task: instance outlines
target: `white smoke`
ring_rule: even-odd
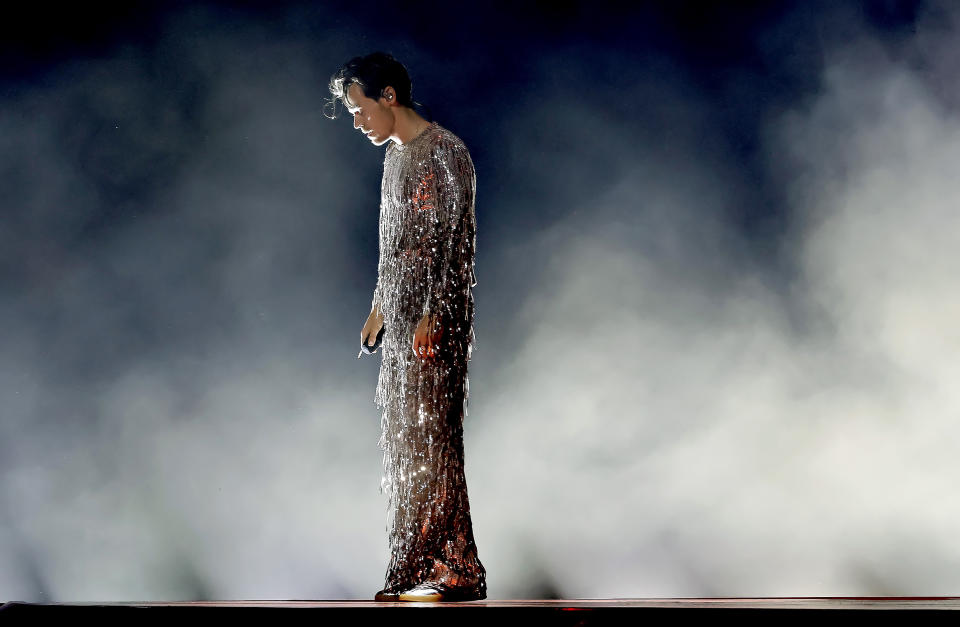
[[[762,269],[743,263],[743,246],[718,219],[724,204],[738,199],[722,167],[705,173],[703,159],[663,164],[641,157],[615,188],[598,191],[595,202],[541,236],[526,254],[556,258],[550,281],[534,285],[521,319],[528,341],[502,364],[476,404],[487,425],[474,425],[471,474],[474,494],[501,507],[475,514],[489,568],[509,577],[499,585],[523,589],[529,574],[514,558],[520,545],[545,564],[562,593],[575,597],[886,595],[950,594],[956,589],[960,544],[952,532],[960,521],[960,509],[948,495],[959,468],[952,444],[960,433],[960,397],[954,386],[960,364],[960,305],[956,163],[960,154],[960,122],[930,88],[931,79],[866,38],[830,52],[822,92],[813,102],[780,116],[770,128],[769,156],[786,175],[794,228],[783,250],[795,251],[795,282],[770,289]],[[588,132],[600,145],[618,146],[614,125]],[[499,452],[504,461],[493,472],[483,463]]]
[[[479,554],[488,571],[491,598],[556,594],[569,597],[951,594],[957,586],[959,510],[948,497],[959,468],[951,445],[958,434],[956,246],[960,237],[954,164],[960,150],[948,27],[926,23],[897,56],[864,35],[829,51],[821,93],[771,121],[767,160],[785,181],[793,229],[783,243],[791,281],[770,271],[729,218],[750,184],[718,146],[706,95],[657,73],[572,97],[582,68],[561,53],[540,59],[552,73],[513,119],[504,119],[474,159],[530,178],[479,179],[477,331],[466,432],[467,477]],[[211,22],[187,16],[158,50],[183,82],[198,81],[202,106],[179,108],[166,96],[163,72],[128,54],[75,66],[2,106],[2,166],[20,222],[0,231],[6,260],[19,260],[30,286],[0,301],[0,321],[8,332],[1,355],[0,599],[58,601],[372,597],[386,569],[385,501],[380,494],[379,418],[372,401],[378,360],[353,358],[375,277],[375,236],[344,237],[375,226],[380,158],[347,127],[320,117],[325,92],[308,59],[346,60],[360,41],[273,41],[258,27],[198,37]],[[88,168],[142,170],[189,158],[148,208],[84,248],[71,248],[91,208],[107,202],[90,182]],[[78,111],[108,112],[142,161],[83,151],[61,133]],[[513,233],[492,222],[527,201],[533,230]],[[159,113],[147,122],[123,112],[152,108]],[[469,137],[440,111],[438,121]]]

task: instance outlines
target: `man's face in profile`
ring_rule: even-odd
[[[393,131],[394,119],[386,99],[382,97],[377,102],[364,94],[362,89],[357,83],[352,83],[349,87],[344,101],[348,112],[353,114],[354,129],[358,129],[368,137],[374,145],[380,146],[389,140]]]

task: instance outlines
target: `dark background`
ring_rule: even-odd
[[[467,430],[468,474],[480,555],[490,572],[491,597],[929,594],[953,588],[960,547],[946,530],[959,513],[927,500],[945,471],[938,461],[960,402],[943,388],[954,370],[952,255],[957,225],[950,203],[956,108],[953,6],[946,2],[841,2],[485,3],[477,9],[456,3],[97,3],[80,7],[33,3],[4,18],[0,33],[0,323],[6,339],[0,365],[0,564],[0,599],[93,600],[204,598],[365,598],[377,589],[386,560],[373,394],[379,358],[353,359],[375,281],[381,155],[344,119],[323,117],[328,76],[352,56],[384,49],[408,65],[415,98],[470,147],[478,177],[477,338]]]

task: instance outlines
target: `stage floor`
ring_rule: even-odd
[[[20,618],[26,621],[48,618],[126,622],[147,619],[163,621],[190,619],[244,619],[267,621],[271,624],[300,624],[335,621],[384,620],[390,625],[490,625],[498,622],[571,626],[632,624],[642,621],[653,624],[666,624],[681,619],[736,620],[738,625],[748,624],[765,625],[787,618],[813,619],[819,623],[848,622],[856,614],[869,613],[867,620],[888,618],[916,622],[955,623],[960,616],[960,597],[779,597],[770,598],[550,599],[491,600],[455,603],[383,603],[355,600],[260,600],[187,602],[61,603],[39,604],[10,602],[0,606],[0,622]]]
[[[960,609],[960,597],[768,597],[738,598],[658,598],[570,599],[526,599],[436,603],[380,602],[361,600],[256,600],[110,603],[106,602],[88,602],[41,604],[21,604],[34,606],[113,607],[168,607],[307,608],[324,609],[341,608],[402,607],[467,607],[510,608],[533,607],[549,609],[653,608],[782,609],[786,608],[805,609]]]

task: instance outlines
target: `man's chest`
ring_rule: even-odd
[[[431,184],[429,173],[424,174],[424,170],[408,160],[396,160],[392,162],[388,160],[385,164],[381,190],[381,205],[380,224],[381,234],[385,241],[391,248],[412,250],[418,248],[425,240],[429,227],[429,221],[435,218],[433,200],[434,188]]]

